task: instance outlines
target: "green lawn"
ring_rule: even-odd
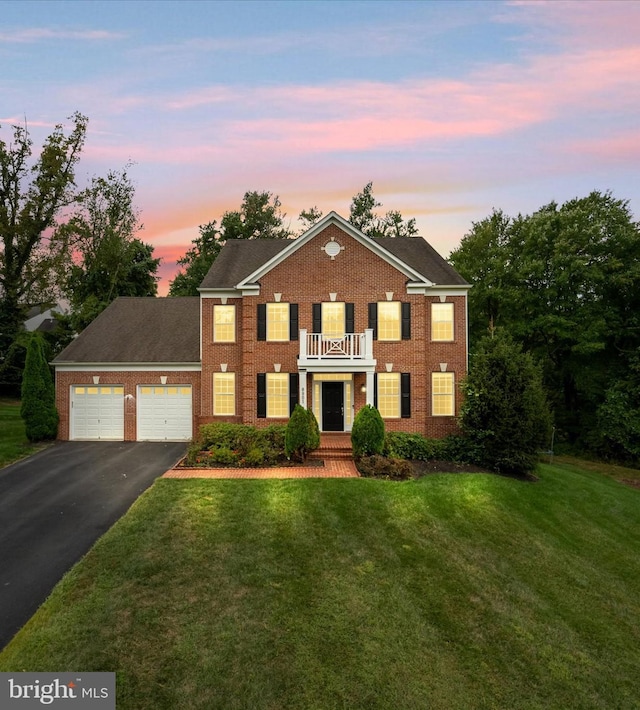
[[[41,447],[29,443],[26,437],[24,423],[20,416],[20,402],[12,400],[0,399],[0,467],[4,466],[36,451]]]
[[[595,473],[566,464],[542,465],[537,484],[484,474],[435,475],[404,483],[369,480],[202,481],[161,479],[64,579],[37,614],[0,655],[1,671],[118,671],[118,709],[323,710],[587,709],[640,708],[640,492]]]

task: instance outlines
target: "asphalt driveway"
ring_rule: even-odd
[[[174,465],[187,449],[184,443],[116,442],[60,442],[29,458],[0,470],[0,649],[4,646],[37,609],[66,571],[86,553],[97,539],[122,516],[136,499],[158,477]]]

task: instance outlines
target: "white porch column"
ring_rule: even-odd
[[[364,333],[365,337],[364,350],[364,358],[369,360],[373,358],[373,329],[365,329]]]
[[[374,372],[371,370],[366,370],[366,404],[374,407]]]
[[[300,329],[299,334],[299,356],[301,360],[305,360],[307,357],[307,329]]]
[[[303,408],[307,408],[307,372],[302,370],[299,374],[299,403]],[[306,343],[306,337],[305,340]]]

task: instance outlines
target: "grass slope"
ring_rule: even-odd
[[[640,698],[637,670],[640,665],[640,493],[594,473],[556,465],[541,466],[539,483],[526,483],[484,474],[438,475],[402,484],[371,480],[201,481],[159,480],[56,588],[47,602],[0,656],[0,670],[117,670],[119,709],[313,709],[420,710],[488,708],[639,708]]]
[[[0,467],[24,457],[38,450],[41,446],[31,445],[26,437],[24,423],[20,415],[20,402],[10,400],[0,399]]]

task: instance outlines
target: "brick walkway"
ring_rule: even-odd
[[[165,473],[163,477],[184,479],[190,478],[227,479],[265,479],[310,478],[337,478],[358,477],[359,475],[353,461],[339,460],[326,460],[324,466],[268,468],[240,469],[229,468],[217,469],[173,469]]]
[[[175,468],[166,472],[163,477],[183,479],[192,478],[225,479],[267,479],[322,478],[337,478],[360,477],[351,456],[351,446],[349,434],[322,434],[320,448],[311,454],[310,458],[324,461],[324,466],[277,467],[273,468],[247,468],[243,469],[227,468],[186,469],[182,468]]]

